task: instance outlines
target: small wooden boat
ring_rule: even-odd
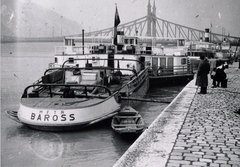
[[[112,119],[111,125],[113,130],[118,133],[121,134],[138,134],[142,132],[144,128],[144,124],[145,125],[142,117],[139,113],[139,112],[133,109],[132,107],[128,106],[124,106],[117,115],[115,115]]]

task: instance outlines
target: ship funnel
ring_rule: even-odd
[[[207,29],[209,28],[205,29],[205,42],[209,42],[209,29]]]

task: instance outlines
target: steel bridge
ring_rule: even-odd
[[[137,35],[143,37],[155,37],[159,39],[166,40],[176,39],[179,38],[183,38],[187,40],[195,41],[199,41],[204,38],[205,34],[205,30],[200,30],[192,28],[182,25],[171,22],[157,17],[151,16],[146,16],[127,23],[121,24],[117,27],[118,31],[124,31],[125,35]],[[226,35],[209,32],[209,41],[213,43],[222,43],[223,40],[228,41],[230,42],[231,46],[236,46],[240,44],[239,41],[240,37]],[[106,28],[106,29],[90,32],[85,33],[84,36],[90,37],[103,36],[113,36],[114,29],[112,28]],[[151,34],[147,34],[150,32],[147,25],[149,21],[149,19],[152,24]],[[82,36],[82,34],[77,34],[77,36]]]
[[[205,37],[205,30],[200,30],[192,28],[182,25],[171,22],[157,17],[156,12],[155,1],[151,12],[151,6],[149,1],[147,15],[145,16],[129,22],[121,24],[117,27],[118,31],[124,31],[124,35],[131,35],[135,36],[136,35],[143,39],[148,40],[146,39],[153,38],[158,39],[159,42],[169,41],[172,39],[181,38],[192,41],[199,41]],[[240,37],[233,36],[220,34],[209,32],[209,42],[216,43],[222,43],[223,40],[230,42],[231,46],[236,46],[240,45]],[[84,35],[86,38],[87,42],[92,42],[91,38],[100,37],[107,37],[112,38],[114,32],[114,28],[113,27],[91,32],[85,32]],[[7,41],[25,41],[23,42],[32,41],[36,42],[39,41],[62,41],[62,37],[37,38],[19,38],[3,36],[1,37],[2,42]],[[71,36],[76,36],[80,37],[83,34],[76,34]],[[143,40],[139,42],[144,42]]]

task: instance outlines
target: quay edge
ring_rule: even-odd
[[[194,84],[194,80],[191,80],[175,98],[162,112],[154,121],[143,133],[130,147],[114,165],[114,167],[135,166],[165,166],[169,155],[173,147],[179,131],[184,121],[196,93],[196,88]]]
[[[240,129],[240,76],[240,72],[237,61],[225,70],[228,81],[226,87],[211,88],[211,80],[209,75],[209,83],[206,95],[197,94],[198,88],[195,84],[195,79],[188,83],[185,87],[168,106],[154,121],[149,127],[130,147],[114,165],[114,167],[132,166],[133,167],[149,166],[153,167],[188,166],[239,166],[240,158],[240,137],[239,133]]]

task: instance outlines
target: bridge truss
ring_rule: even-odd
[[[121,24],[118,27],[118,31],[124,31],[125,35],[133,35],[144,36],[155,37],[159,38],[163,40],[181,38],[183,38],[187,40],[196,41],[200,41],[200,39],[204,39],[205,34],[205,30],[200,30],[192,28],[182,25],[171,22],[157,17],[147,15],[147,16],[142,17],[133,21],[127,23]],[[225,38],[225,40],[230,42],[232,46],[236,46],[239,44],[238,41],[240,37],[236,37],[227,35],[219,34],[210,32],[209,35],[210,42],[217,43],[221,43]],[[113,28],[108,28],[101,30],[90,32],[85,33],[85,36],[113,36],[114,29]],[[151,36],[147,35],[148,28],[147,25],[149,19],[152,24],[152,34]],[[77,35],[81,37],[82,34]]]
[[[183,38],[187,40],[196,41],[200,41],[200,38],[204,40],[205,32],[204,30],[199,30],[182,25],[167,21],[150,14],[150,15],[145,16],[127,23],[121,24],[118,27],[118,31],[124,31],[125,35],[135,35],[143,37],[155,37],[162,40],[166,40],[179,38]],[[217,43],[222,43],[223,39],[230,42],[231,46],[236,46],[240,45],[240,37],[236,37],[227,35],[219,34],[210,32],[209,36],[210,42]],[[20,38],[5,36],[1,36],[1,42],[8,41],[44,41],[55,41],[53,40],[61,41],[62,37],[37,38]],[[107,36],[111,38],[113,36],[114,28],[112,27],[96,31],[84,33],[84,36],[89,37],[103,36]],[[151,27],[148,27],[148,22],[151,22]],[[75,36],[82,36],[82,34],[76,34]],[[149,32],[149,28],[151,29]]]

